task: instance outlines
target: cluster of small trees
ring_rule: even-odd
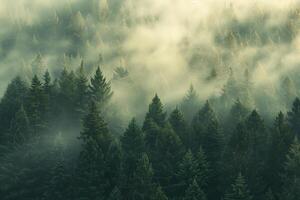
[[[110,132],[102,112],[112,95],[110,84],[105,78],[99,67],[90,82],[83,71],[83,64],[77,73],[63,70],[59,78],[53,81],[47,71],[43,77],[43,81],[34,75],[30,88],[18,76],[10,83],[0,105],[0,134],[2,146],[11,147],[17,145],[26,145],[34,138],[36,143],[42,143],[39,139],[42,134],[50,134],[51,127],[78,124],[82,118],[82,128],[79,139],[81,141],[80,152],[74,159],[68,158],[61,149],[56,150],[57,157],[52,169],[40,163],[42,167],[34,166],[29,170],[15,173],[13,178],[3,178],[8,171],[4,166],[0,173],[0,194],[3,199],[65,199],[96,200],[101,199],[118,200],[122,199],[147,200],[165,200],[169,199],[190,200],[257,200],[300,200],[300,144],[298,140],[300,132],[300,101],[297,97],[286,117],[281,111],[274,121],[273,125],[269,128],[256,110],[250,111],[238,100],[234,105],[225,122],[219,121],[211,104],[207,101],[193,117],[188,115],[191,121],[185,119],[187,114],[177,107],[168,116],[158,95],[153,98],[141,128],[135,119],[131,120],[125,132],[118,137]],[[190,113],[199,106],[191,101]],[[2,158],[10,154],[10,149],[0,153]],[[191,87],[190,94],[185,103],[195,95]]]

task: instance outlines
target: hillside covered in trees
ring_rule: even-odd
[[[256,2],[240,0],[235,1],[193,0],[188,1],[174,0],[88,0],[3,0],[0,4],[0,95],[0,199],[7,200],[300,200],[300,61],[299,50],[300,6],[297,2],[263,1]]]

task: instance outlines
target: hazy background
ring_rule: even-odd
[[[164,102],[172,106],[179,104],[191,84],[193,84],[201,102],[207,99],[219,99],[221,103],[227,101],[229,105],[239,97],[252,108],[256,108],[264,113],[275,113],[289,108],[291,101],[284,98],[299,95],[300,54],[300,1],[264,0],[251,1],[239,0],[125,0],[0,0],[0,94],[3,94],[7,84],[15,75],[20,74],[29,80],[34,73],[41,75],[45,69],[49,69],[54,77],[65,67],[76,70],[83,58],[87,73],[91,74],[97,65],[101,65],[105,74],[112,83],[112,89],[114,90],[113,103],[121,108],[120,115],[138,115],[144,112],[152,96],[157,92]],[[226,87],[236,88],[230,98],[222,99]],[[119,73],[115,72],[119,66]],[[246,83],[246,89],[242,86]]]

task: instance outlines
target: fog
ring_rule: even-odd
[[[201,101],[217,98],[222,95],[224,87],[229,77],[234,78],[238,82],[242,82],[245,78],[245,71],[251,85],[251,97],[253,102],[251,107],[274,112],[287,109],[287,105],[280,100],[282,82],[288,77],[291,81],[294,96],[298,95],[300,83],[298,79],[300,71],[300,58],[299,53],[300,47],[299,20],[300,8],[300,1],[262,0],[253,1],[237,0],[233,1],[219,0],[141,0],[137,1],[129,0],[19,0],[1,0],[0,9],[0,78],[1,82],[0,93],[3,94],[7,84],[12,78],[18,74],[30,80],[33,73],[42,73],[47,67],[55,77],[63,67],[76,70],[83,58],[88,74],[92,73],[97,65],[101,65],[105,74],[111,81],[114,92],[113,103],[121,108],[120,115],[138,115],[144,112],[152,96],[157,92],[164,103],[172,105],[179,104],[191,84],[195,87]],[[114,72],[117,67],[121,67],[129,71],[129,75],[124,77],[114,76]],[[41,55],[42,61],[36,62],[36,55]]]

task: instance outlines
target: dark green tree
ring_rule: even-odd
[[[186,191],[183,200],[205,200],[207,199],[205,194],[201,188],[198,184],[196,180],[194,180],[189,186]]]
[[[162,127],[165,125],[166,121],[166,113],[164,112],[162,103],[157,94],[156,94],[151,103],[149,106],[148,112],[147,112],[143,126],[143,131],[146,131],[152,127],[152,122],[156,124],[157,126]]]
[[[176,107],[176,109],[171,113],[169,118],[169,122],[171,125],[173,129],[180,138],[183,143],[187,146],[190,144],[188,132],[188,127],[186,123],[183,115],[180,110]]]
[[[292,109],[289,113],[288,111],[288,119],[291,127],[295,135],[296,134],[299,138],[300,136],[300,99],[298,98],[297,97],[293,103]]]
[[[1,142],[0,143],[5,143],[8,138],[4,138],[8,135],[6,135],[9,131],[11,124],[12,121],[15,117],[21,106],[24,105],[28,94],[28,88],[24,81],[18,76],[19,77],[14,78],[8,86],[1,100],[0,105],[0,138]]]
[[[187,93],[182,102],[180,107],[182,111],[184,116],[188,123],[190,123],[191,122],[193,118],[196,113],[196,111],[200,105],[199,99],[197,93],[194,88],[192,84],[187,92]]]
[[[281,198],[284,200],[298,200],[300,197],[300,144],[297,138],[296,138],[290,149],[290,150],[287,156],[287,160],[285,164],[285,171],[283,175],[283,194]]]
[[[290,146],[293,142],[294,137],[284,115],[281,111],[276,118],[274,122],[273,128],[271,129],[270,140],[270,144],[268,152],[266,172],[265,173],[268,184],[271,187],[272,191],[276,191],[276,196],[281,195],[282,187],[282,175],[284,171],[284,164],[286,161],[286,156],[289,151]]]
[[[76,93],[75,91],[76,105],[76,110],[79,119],[84,115],[87,109],[88,105],[88,80],[85,74],[83,61],[82,61],[76,77],[75,83]]]
[[[100,109],[101,108],[107,104],[111,98],[113,94],[113,93],[111,90],[111,86],[110,84],[103,75],[101,69],[100,71],[100,67],[98,67],[94,76],[94,77],[91,78],[91,83],[89,87],[90,92],[90,96],[92,100],[96,102]]]
[[[15,117],[12,121],[10,130],[10,134],[9,137],[11,142],[15,144],[19,144],[23,143],[30,138],[30,126],[28,117],[23,105],[21,105],[21,107],[19,111],[17,112]]]
[[[36,75],[35,75],[32,80],[31,86],[29,92],[27,103],[27,106],[26,106],[29,119],[32,128],[33,134],[33,135],[37,135],[41,134],[41,132],[45,131],[47,127],[45,116],[47,106],[46,104],[45,95],[44,93],[42,84]]]
[[[252,197],[249,192],[243,176],[240,174],[239,174],[234,183],[233,185],[232,183],[232,188],[230,192],[226,193],[225,196],[224,200],[251,200],[252,198]]]
[[[221,180],[222,169],[221,165],[222,161],[222,157],[224,146],[224,140],[223,135],[220,131],[218,121],[215,114],[208,101],[207,101],[203,108],[196,114],[192,123],[193,131],[192,141],[194,142],[192,146],[192,150],[197,151],[201,145],[207,157],[208,162],[211,169],[210,172],[208,182],[208,190],[207,192],[208,198],[215,199],[219,199],[218,194],[220,194],[222,189],[222,178]]]

